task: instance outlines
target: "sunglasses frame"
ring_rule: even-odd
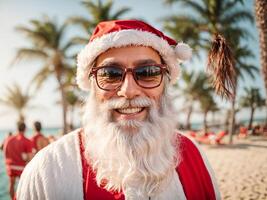
[[[134,68],[130,68],[115,66],[109,66],[107,67],[112,67],[122,69],[123,74],[122,75],[121,84],[119,84],[116,88],[112,89],[105,89],[101,87],[100,86],[98,82],[97,75],[97,71],[100,69],[105,68],[108,66],[93,67],[89,74],[89,78],[93,75],[96,80],[97,86],[101,89],[107,91],[114,91],[120,88],[124,81],[127,73],[131,73],[137,85],[143,88],[148,89],[153,89],[160,86],[162,82],[164,73],[167,72],[168,74],[168,70],[165,64],[148,64],[144,65],[138,66]],[[145,87],[141,85],[138,83],[137,78],[134,72],[135,69],[140,67],[144,67],[146,66],[155,66],[160,68],[161,78],[160,77],[160,81],[156,86],[150,87]]]

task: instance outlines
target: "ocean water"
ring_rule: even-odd
[[[10,200],[8,192],[8,178],[6,172],[4,161],[3,151],[0,151],[0,200]],[[43,134],[47,136],[52,135],[56,137],[60,134],[60,129],[58,128],[46,128],[48,129],[43,129]],[[0,130],[0,143],[1,145],[3,141],[7,135],[8,132],[13,130]],[[33,132],[32,130],[28,130],[26,133],[26,137],[30,137],[31,136]]]

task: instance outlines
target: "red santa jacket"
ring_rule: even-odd
[[[176,170],[183,188],[187,200],[216,200],[215,192],[211,177],[200,153],[196,146],[186,137],[180,134],[179,133],[180,149],[180,156],[182,157],[181,161],[177,167]],[[84,150],[80,136],[80,144],[83,172],[83,180],[84,200],[125,200],[123,193],[116,193],[110,192],[102,188],[97,186],[95,179],[95,174],[88,164],[83,154]]]

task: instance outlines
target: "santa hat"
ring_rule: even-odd
[[[192,54],[191,49],[187,44],[183,43],[178,43],[174,40],[168,37],[158,30],[146,23],[138,20],[115,20],[109,21],[100,22],[95,29],[91,37],[89,43],[85,47],[78,55],[77,62],[77,83],[80,88],[88,91],[90,87],[89,78],[88,79],[89,72],[96,58],[102,53],[106,51],[111,48],[116,48],[123,47],[131,45],[141,46],[145,46],[150,47],[157,51],[167,65],[170,73],[170,78],[172,83],[176,82],[179,72],[179,64],[183,61],[188,60]]]

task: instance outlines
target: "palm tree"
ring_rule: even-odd
[[[74,117],[75,109],[81,106],[82,106],[83,102],[84,102],[82,99],[82,95],[78,95],[78,91],[76,86],[74,87],[70,85],[66,88],[65,95],[65,97],[67,105],[67,110],[68,114],[67,123],[68,131],[69,131],[73,130],[74,124]],[[58,105],[62,104],[62,102],[61,100],[57,100],[55,103]]]
[[[265,88],[265,93],[267,94],[267,51],[267,1],[265,0],[255,0],[255,13],[257,25],[259,33],[259,42],[260,48],[261,66],[262,72],[264,80]],[[267,106],[267,101],[266,104]]]
[[[218,77],[213,82],[215,89],[220,95],[222,90],[228,97],[232,93],[231,108],[232,112],[231,116],[230,139],[229,143],[232,143],[232,136],[234,132],[235,118],[235,106],[237,77],[243,69],[241,66],[245,66],[245,71],[251,74],[255,67],[252,68],[248,65],[240,65],[241,61],[239,60],[244,60],[245,54],[239,56],[241,47],[240,46],[240,40],[244,38],[248,38],[250,35],[247,29],[241,26],[241,21],[248,21],[253,22],[253,18],[252,14],[238,5],[243,2],[240,0],[235,0],[231,1],[223,0],[219,1],[215,0],[203,0],[199,1],[187,0],[165,0],[168,4],[172,4],[174,2],[180,2],[189,9],[192,14],[188,15],[171,16],[166,18],[164,21],[164,28],[168,31],[178,40],[184,40],[193,46],[196,50],[201,49],[208,51],[210,50],[210,46],[212,46],[211,50],[217,53],[223,53],[220,55],[229,55],[229,57],[220,56],[214,57],[212,53],[209,54],[209,64],[213,69],[214,77]],[[213,38],[215,38],[211,44],[210,40]],[[218,48],[219,45],[225,48]],[[246,47],[246,52],[250,51]],[[223,35],[227,40],[220,36]]]
[[[69,19],[69,23],[80,25],[83,29],[85,31],[86,35],[85,37],[77,37],[73,39],[79,44],[87,44],[88,42],[89,35],[91,35],[94,27],[101,21],[114,20],[118,19],[123,15],[129,11],[130,11],[130,8],[126,7],[122,7],[113,13],[112,14],[113,1],[111,0],[105,2],[107,3],[103,3],[102,0],[98,0],[95,3],[89,0],[85,0],[81,2],[91,16],[91,19],[89,18],[82,17],[78,16],[72,17]]]
[[[255,79],[255,74],[258,73],[258,68],[252,64],[248,63],[247,60],[248,58],[252,58],[255,56],[247,46],[235,46],[233,47],[234,51],[234,55],[236,62],[235,61],[236,72],[235,83],[237,86],[240,79],[244,81],[245,81],[245,79],[244,72],[248,75],[253,79]],[[237,88],[234,88],[233,92],[233,96],[231,100],[231,106],[230,121],[229,126],[230,124],[229,130],[230,128],[229,135],[229,141],[231,144],[233,139],[233,135],[235,132],[235,124],[236,108],[236,104]]]
[[[69,113],[69,121],[68,123],[70,127],[73,127],[74,123],[74,114],[75,108],[82,105],[82,101],[79,97],[74,91],[73,88],[72,90],[68,90],[66,93],[66,99],[68,107]]]
[[[187,114],[185,128],[190,129],[191,127],[190,123],[191,115],[193,111],[193,103],[198,100],[201,96],[206,95],[205,90],[210,90],[210,85],[208,81],[208,78],[205,73],[201,72],[197,72],[197,73],[193,71],[191,72],[184,70],[182,73],[182,80],[184,84],[184,87],[180,86],[179,90],[180,89],[183,96],[185,98],[187,110]]]
[[[29,26],[21,26],[17,27],[17,30],[23,33],[26,37],[31,45],[30,47],[20,48],[17,52],[16,56],[14,60],[15,62],[23,59],[27,59],[31,60],[36,59],[41,61],[42,65],[40,70],[33,79],[37,89],[46,81],[49,77],[54,76],[58,84],[62,102],[63,128],[64,135],[67,131],[66,115],[67,105],[65,95],[65,85],[67,77],[66,77],[69,73],[73,72],[73,66],[69,64],[70,62],[67,54],[68,50],[72,45],[72,41],[66,42],[64,44],[64,35],[66,28],[66,24],[59,25],[51,19],[45,16],[42,20],[31,20]]]
[[[207,116],[210,111],[215,112],[213,111],[218,111],[218,108],[216,103],[212,95],[212,91],[211,89],[205,90],[203,90],[203,95],[199,98],[200,106],[201,109],[203,113],[204,117],[203,116],[204,133],[208,132],[207,131],[208,126],[207,125]]]
[[[248,128],[249,130],[250,128],[251,130],[254,117],[254,113],[256,109],[265,105],[265,100],[261,95],[258,88],[253,88],[253,87],[251,88],[245,88],[245,95],[240,98],[240,106],[247,108],[250,108],[250,118]]]
[[[33,95],[32,97],[27,91],[28,91],[27,89],[24,93],[18,84],[14,84],[14,85],[6,87],[6,95],[5,93],[4,97],[0,98],[0,103],[12,109],[17,113],[18,117],[18,121],[24,121],[25,119],[25,113],[26,109],[30,108],[30,106],[29,104],[32,99]]]
[[[210,50],[210,42],[213,37],[217,34],[222,34],[226,38],[228,42],[239,41],[240,38],[245,38],[249,36],[249,32],[244,27],[240,26],[240,21],[248,21],[253,22],[253,17],[250,12],[247,11],[238,7],[238,3],[243,2],[240,0],[235,0],[231,1],[223,0],[219,1],[215,0],[202,0],[198,1],[188,0],[165,0],[166,3],[169,4],[176,2],[182,3],[190,12],[184,15],[175,15],[167,17],[163,20],[164,24],[164,28],[168,31],[179,41],[186,41],[196,50],[203,49]]]

